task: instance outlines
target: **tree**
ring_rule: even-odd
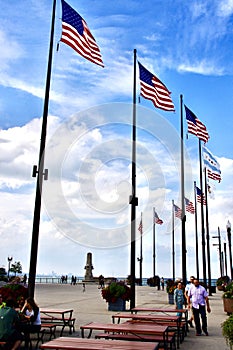
[[[17,263],[16,260],[14,264],[11,264],[10,272],[14,272],[15,274],[16,277],[16,273],[21,274],[22,272],[22,266],[19,260]]]

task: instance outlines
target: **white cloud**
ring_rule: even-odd
[[[220,16],[227,17],[231,16],[233,13],[233,1],[231,0],[223,0],[218,2],[218,13]]]
[[[198,62],[183,63],[178,66],[178,71],[181,72],[186,72],[195,73],[199,74],[206,75],[220,76],[224,74],[224,69],[222,68],[217,67],[214,63],[212,63],[208,60],[202,60]]]
[[[4,70],[8,70],[11,64],[24,56],[24,52],[22,48],[16,41],[11,38],[8,37],[6,33],[2,30],[0,28],[0,48],[1,46],[0,55],[0,62],[1,60],[0,72],[4,72]]]

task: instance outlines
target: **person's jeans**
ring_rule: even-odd
[[[207,333],[207,319],[205,306],[199,305],[199,309],[192,307],[194,319],[195,324],[196,328],[196,332],[201,335],[202,329],[204,333]],[[202,324],[202,328],[200,322],[200,318],[201,316]]]

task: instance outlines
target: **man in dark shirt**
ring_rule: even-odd
[[[8,343],[12,344],[11,350],[14,350],[18,349],[23,339],[22,333],[18,332],[16,328],[20,321],[18,314],[14,309],[14,302],[11,298],[6,301],[6,306],[1,307],[0,310],[0,341],[4,341]]]

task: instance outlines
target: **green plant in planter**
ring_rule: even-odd
[[[228,346],[229,346],[231,350],[233,349],[233,315],[231,315],[221,324],[223,337],[226,339],[226,342]]]
[[[11,298],[16,302],[21,298],[19,297],[24,297],[25,300],[28,296],[28,288],[27,288],[20,284],[8,284],[6,285],[1,287],[0,290],[0,294],[2,295],[3,301],[5,301],[9,298]]]
[[[225,298],[229,299],[233,299],[233,282],[232,282],[225,287],[225,292],[224,292],[222,297]]]
[[[126,282],[120,281],[116,282],[112,282],[106,287],[101,290],[102,297],[107,301],[105,302],[112,302],[112,303],[116,302],[118,298],[122,298],[123,300],[128,301],[131,299],[131,288],[124,283]]]
[[[168,279],[166,282],[166,290],[168,294],[174,294],[174,291],[177,287],[177,283],[175,283],[172,279]]]
[[[227,284],[228,284],[230,279],[229,278],[228,276],[221,276],[223,277],[219,277],[216,282],[216,286],[219,287],[223,287],[225,288]]]

